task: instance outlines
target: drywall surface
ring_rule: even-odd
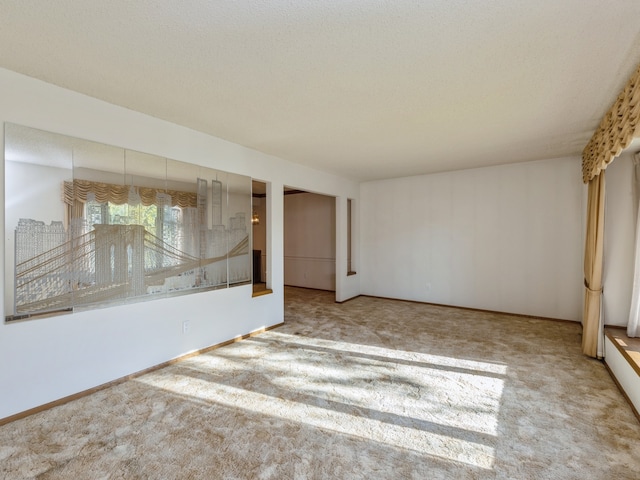
[[[583,208],[580,158],[573,157],[365,183],[361,185],[360,206],[361,290],[364,294],[571,320],[581,319],[582,297]]]
[[[5,70],[0,68],[0,120],[78,137],[261,179],[268,182],[267,219],[267,242],[270,247],[267,259],[273,294],[253,298],[250,285],[146,302],[11,323],[0,323],[0,418],[4,418],[158,364],[191,351],[221,342],[283,321],[283,186],[287,184],[341,198],[358,198],[360,188],[354,182],[307,168],[228,142]],[[4,170],[0,183],[4,199]],[[1,208],[0,224],[4,224],[4,208]],[[0,151],[4,151],[4,138],[0,137]],[[183,327],[184,320],[189,322],[187,333]],[[4,251],[5,234],[0,251]]]
[[[326,290],[336,290],[336,215],[335,198],[306,192],[285,195],[284,200],[284,283],[288,285]]]

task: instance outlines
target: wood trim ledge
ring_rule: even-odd
[[[606,327],[605,334],[606,336],[617,349],[634,370],[639,377],[640,375],[640,349],[631,347],[624,343],[623,335],[626,339],[626,331],[620,337],[610,331],[611,327]]]
[[[274,293],[272,289],[265,289],[263,290],[257,291],[252,293],[252,298],[261,296]]]

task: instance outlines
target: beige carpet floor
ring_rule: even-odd
[[[580,326],[573,324],[362,297],[338,306],[330,293],[287,288],[286,325],[263,334],[184,361],[64,405],[0,427],[0,478],[7,479],[562,479],[640,479],[640,425],[601,363],[580,354]]]

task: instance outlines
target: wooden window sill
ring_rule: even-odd
[[[608,338],[617,348],[633,369],[640,377],[640,338],[631,338],[626,336],[626,329],[607,327],[605,329],[605,333]]]
[[[253,290],[252,297],[256,297],[273,293],[273,289],[267,288],[265,283],[256,283],[258,284],[253,284]]]

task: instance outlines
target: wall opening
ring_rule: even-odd
[[[251,215],[252,249],[252,272],[253,294],[258,295],[271,292],[270,273],[267,268],[268,264],[267,258],[269,248],[267,234],[268,221],[267,212],[267,184],[258,180],[252,180],[252,211]]]
[[[355,217],[354,213],[354,209],[355,203],[353,199],[347,199],[347,275],[356,275],[356,270],[355,263],[353,259],[355,258],[354,249],[353,232],[355,231],[354,222]]]
[[[334,197],[309,192],[285,186],[284,193],[284,285],[331,291],[335,291],[336,287],[336,202]]]

